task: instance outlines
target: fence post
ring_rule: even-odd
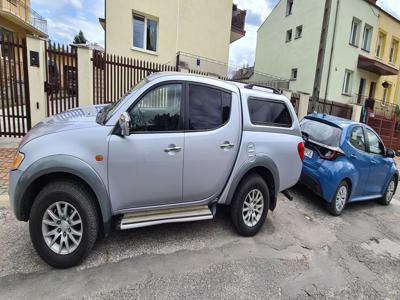
[[[93,51],[85,46],[77,46],[78,64],[78,76],[79,80],[78,87],[78,94],[79,98],[78,100],[79,106],[85,106],[94,104],[93,97],[93,68],[92,63]]]
[[[308,110],[309,106],[310,96],[309,94],[301,93],[300,94],[299,104],[298,113],[298,119],[301,120],[306,116],[308,115]]]
[[[45,91],[44,86],[46,79],[46,71],[47,63],[45,57],[45,40],[35,37],[27,35],[26,38],[26,45],[27,49],[25,58],[28,63],[27,64],[29,82],[26,84],[29,84],[30,97],[29,102],[30,100],[31,127],[32,126],[39,122],[43,119],[47,117],[47,100]],[[30,52],[37,52],[39,55],[39,66],[32,66],[30,63]]]
[[[354,104],[352,104],[353,109],[352,112],[351,120],[353,121],[360,122],[361,118],[362,108],[362,106]]]

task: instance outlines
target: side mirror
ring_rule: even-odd
[[[396,154],[395,153],[392,149],[387,149],[386,152],[386,157],[391,158],[395,158]]]
[[[130,134],[131,120],[129,114],[126,112],[125,112],[120,116],[119,121],[119,125],[121,129],[121,134],[124,136],[129,136]]]

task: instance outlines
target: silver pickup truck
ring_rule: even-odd
[[[22,140],[10,173],[9,195],[17,220],[28,221],[32,243],[43,260],[54,267],[65,268],[78,264],[89,253],[99,234],[107,235],[113,227],[122,230],[167,223],[205,220],[214,218],[218,204],[230,207],[232,221],[239,234],[246,236],[255,235],[264,223],[269,210],[275,210],[278,193],[296,184],[301,173],[304,148],[298,121],[290,101],[276,90],[181,73],[159,73],[148,76],[118,101],[109,105],[76,108],[48,118],[36,125]]]

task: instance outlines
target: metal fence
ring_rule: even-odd
[[[350,105],[326,100],[325,102],[323,99],[319,99],[313,111],[312,104],[313,106],[313,104],[311,100],[310,101],[308,109],[308,113],[314,113],[312,112],[323,113],[334,116],[341,117],[347,119],[351,119],[353,110],[353,107]]]
[[[47,96],[47,111],[49,116],[74,108],[79,106],[78,96],[79,89],[78,82],[78,60],[76,47],[57,44],[50,42],[46,43],[46,82],[45,84]]]
[[[113,55],[103,53],[99,51],[94,51],[92,60],[93,62],[93,100],[95,104],[111,103],[117,100],[148,75],[155,72],[172,71],[176,71],[176,67],[174,66],[158,64],[131,58],[124,57]]]
[[[27,133],[31,126],[29,93],[28,74],[28,68],[26,60],[27,54],[26,43],[25,39],[19,39],[12,36],[14,35],[0,35],[0,136],[20,137]]]

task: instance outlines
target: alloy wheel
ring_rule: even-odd
[[[390,202],[394,194],[395,188],[395,182],[392,180],[389,185],[386,193],[386,202]]]
[[[341,186],[338,191],[336,198],[336,209],[339,213],[342,210],[346,203],[347,199],[347,193],[348,195],[347,187],[345,186]]]
[[[244,223],[249,227],[254,227],[258,223],[262,216],[264,208],[264,198],[262,192],[258,189],[253,189],[247,194],[245,199],[243,203],[242,215]]]
[[[81,216],[75,207],[69,203],[62,201],[51,204],[46,210],[42,219],[42,234],[47,246],[55,253],[63,255],[69,254],[75,251],[78,247],[81,241],[83,233],[83,226]]]

